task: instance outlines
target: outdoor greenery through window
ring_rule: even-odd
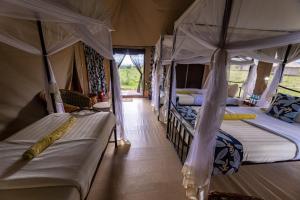
[[[284,75],[281,83],[279,84],[282,86],[295,90],[300,92],[300,60],[297,61],[286,65],[284,72]],[[293,96],[300,96],[300,93],[287,90],[279,87],[278,89],[278,93],[279,92],[292,95]]]
[[[144,73],[144,66],[139,67],[140,71],[137,68],[133,63],[129,55],[126,55],[119,69],[121,85],[121,89],[123,92],[135,94],[133,93],[140,93],[142,92],[143,84],[142,75],[140,72]]]

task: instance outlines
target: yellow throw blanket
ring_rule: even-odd
[[[45,136],[29,148],[23,155],[23,159],[29,160],[32,159],[37,156],[42,152],[49,146],[62,137],[72,126],[76,121],[76,119],[75,117],[71,117],[59,127],[49,134]]]
[[[224,114],[224,120],[236,120],[251,119],[255,119],[256,117],[256,115],[254,114]]]

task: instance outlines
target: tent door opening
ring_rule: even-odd
[[[117,48],[119,49],[114,49],[114,56],[115,60],[118,65],[121,87],[121,92],[122,96],[130,97],[134,97],[143,96],[144,92],[144,67],[145,59],[144,61],[145,54],[145,50],[143,49],[129,49]]]

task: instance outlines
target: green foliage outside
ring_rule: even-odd
[[[124,90],[136,90],[138,86],[140,77],[140,74],[138,70],[137,70],[135,66],[121,66],[121,68],[119,69],[121,85],[121,89]],[[143,71],[143,68],[140,70]]]
[[[285,75],[281,84],[280,82],[280,85],[299,91],[300,91],[300,76],[297,76]],[[248,72],[248,71],[235,70],[231,70],[230,73],[229,81],[240,82],[244,82],[246,79]],[[297,93],[280,88],[279,89],[278,91],[285,94],[289,94],[295,96],[300,96],[300,93]],[[239,86],[242,86],[242,83],[239,83]],[[272,74],[270,77],[270,81],[272,78]]]

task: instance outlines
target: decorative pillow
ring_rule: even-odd
[[[64,104],[64,108],[65,112],[69,113],[74,112],[80,110],[80,107],[68,104],[64,103],[63,106]]]
[[[175,92],[178,94],[184,94],[189,95],[194,94],[190,91],[184,90],[180,90]]]
[[[280,93],[278,93],[275,97],[270,107],[266,113],[274,117],[290,123],[291,123],[295,122],[299,112],[300,112],[300,97],[296,97]]]
[[[239,88],[238,84],[231,84],[233,85],[228,85],[228,97],[235,97],[237,93]]]

